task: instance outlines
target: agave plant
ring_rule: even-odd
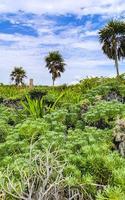
[[[43,97],[40,99],[31,99],[30,96],[26,95],[25,100],[27,101],[22,101],[22,105],[24,109],[24,111],[34,118],[34,119],[43,117],[44,114],[52,112],[55,110],[57,105],[60,100],[64,95],[64,93],[61,93],[57,99],[55,101],[53,105],[48,106],[45,104],[44,97]]]
[[[44,108],[45,110],[43,103],[43,98],[40,100],[35,99],[31,99],[28,95],[26,95],[26,99],[25,103],[24,101],[22,101],[22,105],[25,111],[34,118],[36,119],[37,118],[42,117],[44,113]]]

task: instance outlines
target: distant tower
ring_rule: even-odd
[[[33,79],[30,79],[29,82],[29,88],[31,88],[32,89],[34,85],[33,84]]]

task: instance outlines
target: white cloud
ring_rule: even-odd
[[[107,0],[103,1],[97,0],[77,0],[79,1],[73,0],[64,0],[60,1],[56,0],[31,0],[23,0],[19,1],[11,0],[1,0],[0,3],[0,12],[17,12],[18,10],[22,10],[26,12],[30,12],[38,14],[48,13],[51,14],[62,14],[73,13],[78,15],[95,14],[111,14],[116,13],[116,14],[121,12],[124,11],[125,2],[124,2],[120,0]]]
[[[13,67],[14,66],[22,66],[26,69],[29,78],[34,78],[36,84],[51,84],[51,76],[45,67],[44,58],[46,54],[50,51],[55,50],[59,50],[63,55],[65,59],[67,64],[65,73],[62,75],[61,79],[58,79],[56,83],[74,83],[83,77],[90,76],[113,75],[115,71],[113,62],[109,60],[103,55],[101,51],[101,47],[97,39],[98,30],[93,29],[94,23],[93,25],[91,19],[87,20],[84,26],[78,25],[60,25],[55,21],[51,19],[47,19],[44,14],[64,15],[71,14],[75,14],[79,20],[83,16],[89,14],[92,16],[95,14],[100,14],[103,18],[107,17],[118,16],[125,10],[125,2],[118,0],[107,0],[103,1],[99,0],[64,0],[60,1],[56,0],[22,0],[18,1],[12,0],[0,0],[0,4],[1,20],[10,20],[11,24],[26,25],[35,29],[38,33],[38,37],[31,36],[18,34],[10,34],[0,33],[0,41],[4,41],[0,46],[0,53],[1,57],[0,62],[0,71],[1,69],[0,81],[8,83],[9,81],[9,74]],[[32,13],[36,14],[30,18],[26,18],[25,14]],[[17,14],[14,16],[8,16],[5,14],[10,12]],[[59,30],[58,34],[54,33]],[[17,12],[20,10],[25,12]],[[4,44],[8,43],[8,45]],[[123,66],[122,69],[123,72]]]
[[[65,73],[63,74],[61,79],[61,83],[65,83],[65,82],[69,83],[71,82],[82,73],[82,68],[86,70],[86,66],[91,65],[91,69],[96,66],[96,60],[92,61],[86,61],[91,58],[88,58],[86,54],[86,56],[84,56],[86,50],[95,52],[97,46],[97,42],[89,41],[84,41],[83,43],[76,37],[70,37],[70,35],[69,34],[67,38],[65,34],[63,38],[62,39],[62,34],[57,36],[53,34],[49,33],[51,34],[47,36],[43,34],[38,37],[29,36],[25,36],[17,34],[0,34],[0,40],[3,40],[5,42],[13,41],[14,42],[9,45],[11,46],[0,45],[1,58],[0,61],[0,68],[2,75],[2,77],[0,78],[2,82],[9,82],[9,76],[10,72],[14,66],[23,66],[26,71],[27,71],[28,75],[29,78],[33,77],[35,79],[35,83],[38,84],[51,84],[51,77],[46,68],[45,67],[44,58],[48,52],[48,51],[55,50],[60,50],[64,57],[65,57],[66,61],[67,64]],[[80,59],[83,54],[84,59]],[[53,46],[51,48],[51,45],[55,45],[55,49]],[[57,80],[57,84],[59,84],[59,80]],[[84,48],[82,50],[82,44]],[[79,51],[79,48],[81,48],[81,51]],[[70,76],[69,78],[69,74],[73,74]],[[86,72],[87,76],[88,72]],[[45,46],[48,45],[47,47]],[[77,73],[76,71],[77,68]]]
[[[101,50],[100,46],[98,41],[88,40],[84,40],[86,41],[80,41],[72,44],[72,47],[77,48],[82,48],[83,49],[92,51]]]

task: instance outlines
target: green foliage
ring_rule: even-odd
[[[68,187],[77,188],[86,200],[94,199],[102,200],[106,199],[113,200],[122,200],[125,196],[125,159],[114,149],[113,140],[113,132],[116,119],[121,118],[125,116],[125,106],[124,101],[120,101],[119,98],[114,100],[110,95],[113,92],[117,93],[117,97],[125,98],[125,82],[123,78],[120,80],[105,78],[91,78],[81,82],[81,83],[73,86],[59,87],[37,87],[33,90],[34,98],[28,96],[29,92],[29,88],[20,88],[0,86],[0,96],[3,98],[11,98],[22,97],[23,103],[23,107],[13,107],[0,105],[0,172],[1,176],[0,185],[0,189],[4,188],[5,189],[7,185],[2,181],[9,177],[11,182],[14,182],[14,185],[21,185],[24,191],[26,181],[21,183],[19,170],[26,175],[30,174],[31,170],[29,162],[29,157],[34,160],[40,154],[41,158],[45,158],[45,149],[49,148],[52,154],[58,151],[57,159],[57,163],[64,163],[63,176],[63,180],[65,180],[65,184],[62,189],[66,191]],[[39,162],[36,162],[38,168],[34,167],[32,172],[36,172],[39,167]],[[39,94],[43,94],[42,91],[46,91],[48,92],[42,96],[37,95]],[[32,155],[31,154],[31,144],[33,144]],[[55,180],[53,174],[51,181]],[[7,88],[8,95],[7,96],[5,88]],[[12,199],[9,195],[6,199]],[[9,175],[7,172],[9,166]],[[42,92],[40,93],[34,92],[35,91]]]
[[[25,114],[25,112],[35,119],[43,117],[46,114],[44,113],[49,113],[54,111],[58,103],[62,97],[63,97],[64,93],[61,93],[58,98],[57,98],[53,104],[47,105],[46,104],[46,99],[43,98],[45,97],[39,98],[32,98],[32,95],[31,97],[27,95],[27,97],[26,95],[24,101],[21,102],[22,106],[23,106],[24,112]]]
[[[0,106],[0,120],[2,121],[6,124],[13,125],[17,123],[18,123],[18,117],[16,112],[14,112],[16,111],[10,108],[8,108],[4,106]]]
[[[81,87],[81,89],[83,93],[87,93],[87,91],[100,85],[100,82],[101,84],[104,80],[104,78],[101,78],[95,77],[93,78],[87,78],[83,80],[80,81]]]
[[[89,102],[90,100],[92,104],[97,101],[97,97],[101,97],[99,98],[104,99],[111,101],[113,99],[110,96],[113,93],[115,93],[115,99],[119,101],[124,102],[125,94],[125,83],[124,79],[120,78],[122,79],[113,79],[115,78],[110,79],[106,78],[108,79],[99,79],[100,84],[98,86],[91,89],[83,96],[88,99],[89,99]],[[109,99],[108,97],[109,96]]]
[[[29,91],[29,95],[31,99],[36,99],[38,100],[43,99],[41,98],[47,94],[47,91],[45,90],[33,89]]]
[[[24,109],[25,112],[30,115],[35,119],[43,116],[45,111],[45,108],[43,102],[43,98],[39,100],[40,99],[32,99],[28,96],[26,96],[26,101],[22,101],[22,105]]]
[[[5,99],[11,98],[14,99],[19,98],[26,94],[29,89],[25,87],[17,87],[13,85],[9,86],[3,86],[5,85],[1,86],[0,87],[0,96]]]
[[[117,118],[119,115],[119,117],[123,116],[123,115],[125,111],[125,105],[116,101],[107,102],[105,101],[101,101],[95,105],[90,107],[88,112],[84,114],[83,115],[84,121],[85,119],[86,124],[93,126],[97,126],[99,128],[112,127],[113,123]]]
[[[98,194],[96,199],[99,200],[124,200],[125,198],[125,194],[120,188],[112,187],[108,187],[108,189],[107,187],[105,191],[102,195],[101,193]]]

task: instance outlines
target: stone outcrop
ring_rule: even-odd
[[[116,150],[120,153],[121,156],[125,157],[125,119],[118,119],[116,123],[116,127],[114,128],[113,141],[115,149]]]

